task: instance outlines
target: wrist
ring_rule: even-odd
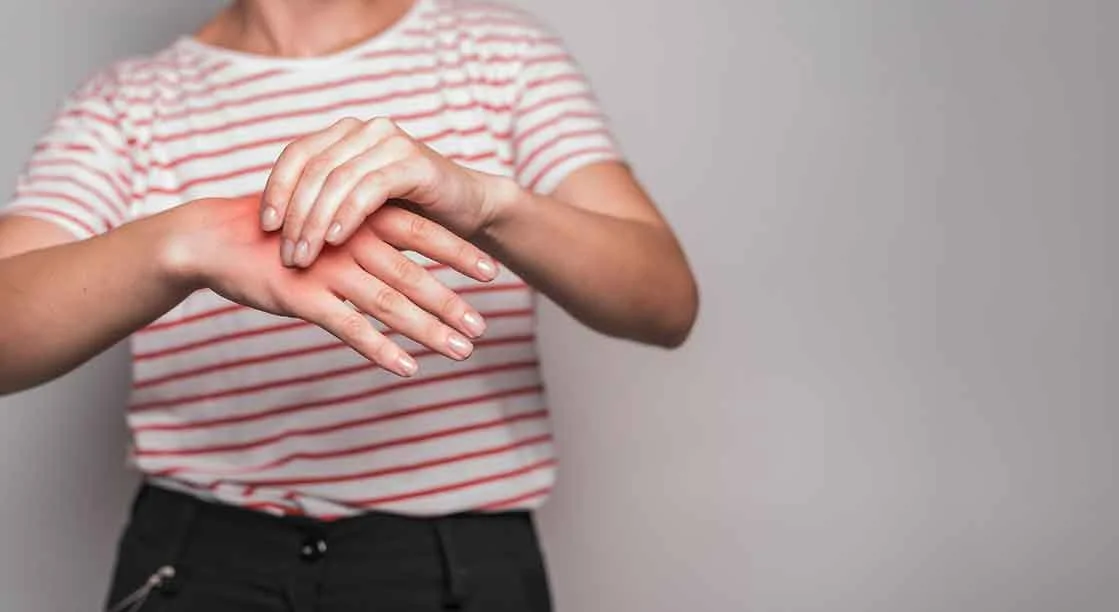
[[[169,284],[187,291],[193,291],[206,287],[206,282],[200,257],[202,251],[192,240],[193,232],[190,224],[192,217],[188,211],[189,203],[150,217],[140,222],[148,224],[148,233],[154,256],[154,262],[159,273]]]
[[[499,231],[521,208],[523,203],[529,196],[529,192],[519,185],[513,178],[494,175],[484,175],[483,219],[479,229],[479,234],[486,237],[492,237],[494,231]]]

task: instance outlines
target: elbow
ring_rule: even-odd
[[[0,363],[0,398],[17,393],[26,389],[27,385],[20,384],[20,381],[16,380],[13,376],[9,375],[4,367],[5,364]]]
[[[684,290],[677,292],[677,297],[663,311],[663,315],[656,330],[654,337],[650,338],[650,343],[665,349],[676,349],[682,346],[690,336],[697,320],[699,307],[699,295],[698,288],[691,276]]]

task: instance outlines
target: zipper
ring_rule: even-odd
[[[109,608],[107,612],[138,612],[147,600],[152,592],[160,588],[175,576],[175,570],[173,566],[166,565],[159,568],[148,578],[144,584]]]

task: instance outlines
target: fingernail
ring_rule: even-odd
[[[462,359],[469,357],[473,349],[473,345],[465,338],[457,334],[452,333],[448,338],[447,343],[450,350],[454,355]]]
[[[279,216],[277,210],[271,206],[266,206],[261,213],[261,220],[262,228],[267,231],[271,231],[278,228],[279,222]]]
[[[282,262],[286,266],[293,266],[293,258],[295,247],[294,243],[288,239],[284,239],[281,244],[281,252],[280,254]]]
[[[497,268],[494,263],[487,259],[480,259],[476,264],[478,269],[486,279],[491,279],[497,276]]]
[[[398,369],[398,373],[404,376],[413,376],[418,370],[418,363],[410,356],[406,354],[400,357],[397,361]]]
[[[475,337],[481,336],[487,327],[482,317],[477,313],[468,311],[463,316],[463,321],[468,331]]]
[[[342,231],[342,227],[339,223],[335,222],[330,227],[326,236],[326,241],[332,244],[340,237]]]
[[[295,251],[295,260],[297,264],[304,267],[310,265],[310,257],[309,244],[307,240],[300,240],[297,245]]]

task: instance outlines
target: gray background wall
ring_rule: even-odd
[[[704,312],[690,345],[670,354],[595,337],[545,306],[543,345],[564,464],[561,486],[541,520],[561,611],[1104,611],[1119,606],[1119,499],[1115,474],[1119,397],[1115,258],[1117,123],[1119,6],[1106,0],[845,0],[522,0],[562,32],[587,69],[636,168],[682,236],[703,285]],[[5,610],[89,610],[99,601],[134,477],[122,471],[124,355],[118,350],[49,387],[0,400],[0,460],[0,607]],[[2,5],[0,70],[8,84],[1,119],[0,171],[9,183],[56,102],[87,72],[121,54],[150,49],[195,25],[216,2],[54,0]]]

